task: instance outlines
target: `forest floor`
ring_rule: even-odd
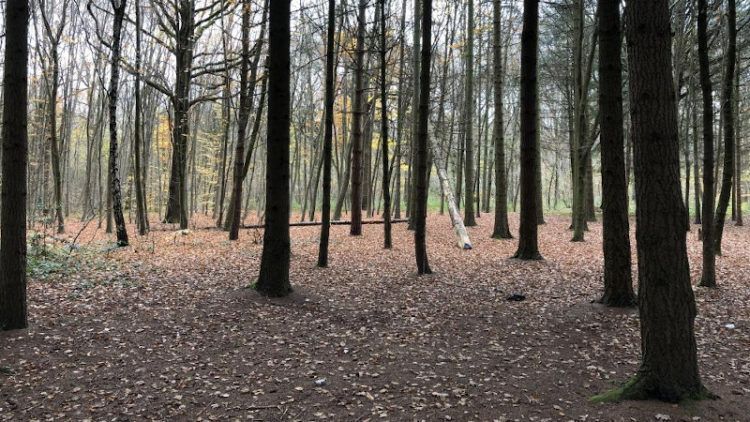
[[[722,399],[673,405],[655,402],[592,403],[589,398],[620,385],[637,370],[640,348],[637,311],[608,309],[592,303],[601,291],[601,223],[592,223],[585,243],[570,243],[569,218],[551,215],[540,231],[543,262],[524,262],[510,259],[518,242],[491,240],[492,218],[486,214],[470,232],[475,249],[463,252],[455,246],[447,215],[429,217],[428,250],[434,275],[416,277],[411,234],[403,223],[394,226],[394,250],[382,250],[382,225],[366,225],[363,237],[349,237],[347,225],[332,227],[330,268],[316,268],[319,227],[293,227],[291,279],[296,292],[288,299],[269,300],[248,289],[257,275],[261,250],[259,230],[242,230],[239,243],[229,243],[223,231],[195,229],[184,235],[160,224],[148,237],[137,238],[131,226],[132,247],[113,249],[112,240],[94,227],[85,228],[76,241],[78,246],[54,249],[49,259],[32,258],[29,330],[0,333],[0,420],[312,420],[363,421],[367,420],[682,421],[750,421],[750,227],[726,227],[723,257],[717,258],[718,290],[695,288],[699,311],[696,325],[702,381]],[[700,273],[700,245],[695,225],[688,242],[694,284]],[[77,235],[81,225],[69,224],[67,239]],[[506,301],[510,293],[524,293],[525,301]],[[517,233],[517,216],[511,216],[512,230]]]

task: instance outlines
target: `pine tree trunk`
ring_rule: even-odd
[[[28,151],[27,115],[28,105],[28,41],[29,2],[25,0],[7,0],[5,6],[5,42],[3,78],[2,150],[2,201],[0,212],[0,290],[0,331],[27,328],[27,282],[26,271],[27,257],[26,253],[27,175]]]
[[[639,288],[639,306],[641,326],[642,360],[638,373],[622,390],[620,396],[625,399],[655,399],[675,402],[689,398],[700,398],[705,392],[699,377],[694,330],[696,308],[691,284],[686,245],[685,214],[679,180],[679,156],[677,114],[672,82],[670,13],[668,0],[630,0],[625,10],[625,21],[630,83],[630,109],[632,125],[637,210],[636,214]]]
[[[524,0],[523,25],[521,37],[521,68],[520,101],[521,112],[520,181],[521,209],[520,216],[519,245],[514,257],[525,260],[536,260],[543,259],[538,249],[537,181],[536,177],[537,173],[538,135],[537,131],[538,115],[537,99],[538,25],[539,0]]]
[[[429,138],[428,128],[429,110],[432,37],[432,0],[422,0],[422,11],[421,15],[422,27],[421,59],[420,70],[418,126],[418,134],[416,145],[415,198],[413,215],[415,224],[414,238],[415,242],[415,255],[418,275],[432,274],[428,259],[426,244],[426,225],[428,192],[429,188],[428,175],[428,160]]]
[[[267,137],[265,230],[259,277],[255,286],[261,294],[274,297],[287,296],[292,290],[289,278],[290,250],[289,220],[290,204],[289,170],[290,132],[290,19],[290,0],[269,0],[269,44]]]
[[[362,220],[363,181],[364,174],[363,167],[363,119],[365,112],[364,72],[365,34],[367,0],[359,0],[357,39],[355,63],[355,92],[353,104],[352,139],[351,180],[351,220],[350,235],[362,235]]]
[[[727,36],[728,40],[725,58],[726,67],[723,84],[722,97],[722,106],[721,111],[723,124],[724,148],[722,181],[715,218],[715,250],[717,254],[722,255],[721,246],[726,215],[730,200],[735,169],[734,159],[735,155],[735,130],[734,126],[735,120],[733,95],[735,79],[734,75],[736,62],[736,9],[735,0],[727,0]]]
[[[715,247],[714,204],[715,200],[714,165],[713,110],[712,84],[710,74],[708,48],[707,19],[707,0],[698,0],[698,50],[700,74],[700,81],[703,99],[703,139],[704,143],[703,156],[703,207],[702,212],[703,266],[700,286],[711,287],[716,287],[715,266]]]
[[[492,237],[498,239],[508,239],[512,238],[509,228],[507,206],[507,184],[505,162],[504,126],[503,115],[503,85],[504,79],[502,63],[502,7],[501,0],[493,0],[493,68],[494,102],[493,136],[494,144],[494,173],[496,189],[495,194],[495,210],[494,227]]]
[[[627,189],[625,173],[622,93],[621,46],[619,0],[598,0],[598,29],[600,42],[599,63],[599,104],[601,119],[601,147],[603,198],[602,208],[603,216],[604,295],[599,301],[609,306],[631,306],[636,303],[632,285],[630,243],[627,198]]]
[[[318,259],[317,263],[318,267],[327,267],[330,231],[331,205],[331,179],[333,134],[334,92],[335,66],[334,68],[335,28],[335,0],[328,0],[327,37],[325,87],[325,120],[323,154],[323,199],[321,215],[322,220]]]

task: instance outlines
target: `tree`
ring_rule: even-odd
[[[601,119],[601,148],[603,195],[602,209],[603,213],[604,293],[601,302],[609,306],[631,306],[636,303],[632,285],[627,189],[625,172],[622,94],[621,44],[619,0],[598,0],[598,36],[600,40],[599,65],[599,104]]]
[[[726,65],[722,93],[721,119],[724,125],[723,131],[724,141],[724,159],[721,188],[718,201],[715,218],[715,252],[721,256],[721,246],[726,215],[732,192],[733,178],[735,171],[735,117],[733,96],[735,79],[734,75],[736,62],[736,31],[736,9],[735,0],[727,0],[727,46],[725,58]]]
[[[58,233],[64,233],[65,229],[62,201],[63,172],[61,166],[61,148],[57,133],[58,128],[57,119],[57,100],[60,83],[60,70],[59,47],[67,20],[68,0],[64,0],[62,4],[62,12],[56,29],[48,15],[54,12],[47,10],[46,1],[40,1],[40,13],[44,27],[46,36],[50,44],[48,55],[51,62],[51,71],[49,77],[45,71],[45,78],[48,95],[49,134],[50,152],[54,186],[55,212]]]
[[[328,251],[330,231],[331,205],[331,183],[333,130],[334,96],[334,82],[335,74],[334,59],[335,15],[335,0],[328,0],[328,7],[326,62],[325,89],[325,121],[323,155],[323,188],[322,221],[317,267],[328,267]]]
[[[392,248],[391,219],[390,215],[391,203],[389,188],[390,181],[389,174],[388,141],[388,128],[389,124],[387,104],[387,92],[388,88],[386,75],[387,61],[386,30],[386,0],[380,0],[380,89],[381,111],[381,127],[382,169],[383,218],[384,224],[384,248],[388,249]]]
[[[242,7],[241,54],[239,96],[239,109],[237,127],[237,140],[235,152],[235,164],[234,164],[232,201],[229,210],[231,214],[230,221],[229,240],[237,240],[241,221],[241,205],[244,163],[246,130],[251,107],[250,100],[252,93],[248,92],[248,74],[250,63],[250,45],[249,41],[250,27],[250,4],[248,0],[242,0]]]
[[[473,131],[474,119],[473,115],[475,103],[474,94],[474,0],[468,0],[467,20],[466,75],[464,125],[465,161],[465,215],[464,222],[467,227],[476,226],[474,207],[474,182]]]
[[[422,33],[419,96],[419,108],[417,117],[419,124],[419,134],[416,141],[415,198],[414,214],[415,230],[414,234],[415,244],[415,253],[418,275],[431,274],[432,270],[429,265],[426,244],[426,225],[428,190],[428,131],[431,57],[432,43],[431,39],[432,25],[432,0],[422,0]]]
[[[536,190],[538,186],[536,178],[539,163],[537,159],[538,149],[537,131],[538,117],[537,94],[538,28],[538,12],[539,0],[524,0],[523,25],[521,40],[521,77],[520,96],[521,118],[521,137],[520,156],[521,172],[520,176],[521,202],[519,240],[519,245],[514,257],[525,260],[536,260],[543,259],[538,249],[538,205]]]
[[[27,257],[26,252],[27,176],[28,148],[27,117],[28,103],[28,41],[29,2],[25,0],[7,0],[5,7],[5,46],[3,80],[2,149],[2,202],[0,213],[0,291],[0,330],[22,329],[27,327],[26,268]]]
[[[492,237],[499,239],[508,239],[512,238],[509,228],[507,210],[507,186],[505,160],[504,125],[503,120],[503,79],[501,34],[502,30],[502,7],[501,0],[493,0],[493,71],[494,97],[494,115],[493,128],[495,171],[495,211],[494,228]]]
[[[685,399],[704,397],[707,393],[701,382],[698,369],[694,323],[696,308],[691,284],[686,245],[685,210],[680,187],[677,113],[672,81],[670,12],[668,0],[629,0],[625,10],[625,24],[630,82],[630,111],[632,126],[637,211],[636,211],[639,290],[639,305],[642,359],[640,368],[635,376],[617,395],[624,399],[653,399],[675,402]]]
[[[114,12],[111,61],[110,84],[108,92],[109,122],[110,141],[109,150],[110,186],[112,198],[112,209],[116,230],[117,242],[118,246],[127,246],[129,242],[122,207],[122,199],[118,161],[118,145],[117,112],[121,42],[122,24],[125,16],[126,0],[111,0]]]
[[[290,15],[290,0],[275,0],[269,2],[269,44],[267,138],[266,177],[266,218],[260,272],[255,288],[263,295],[274,297],[282,297],[288,295],[292,290],[289,279],[290,249],[289,219],[290,205],[289,171],[290,133]]]
[[[358,8],[356,49],[355,58],[355,88],[353,105],[352,138],[351,183],[351,218],[350,235],[362,235],[362,187],[363,171],[362,167],[363,133],[363,119],[366,108],[364,98],[365,94],[364,79],[365,32],[367,0],[360,0]]]
[[[700,82],[703,99],[703,141],[704,146],[703,155],[703,195],[702,214],[703,266],[700,286],[711,287],[716,287],[715,259],[714,205],[715,201],[713,119],[713,105],[712,84],[710,75],[708,51],[707,16],[707,0],[698,0],[698,50]]]
[[[149,227],[146,196],[145,195],[143,163],[141,150],[142,146],[142,135],[143,131],[142,120],[141,79],[140,73],[135,73],[134,92],[135,101],[134,132],[133,138],[134,148],[134,181],[136,193],[136,220],[140,236],[144,236],[148,232]],[[135,0],[136,40],[136,52],[135,65],[136,69],[140,69],[141,65],[141,19],[140,0]]]

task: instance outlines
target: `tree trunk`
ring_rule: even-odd
[[[328,252],[330,232],[331,202],[331,179],[334,107],[334,88],[335,70],[334,65],[335,31],[335,0],[328,0],[328,7],[326,60],[325,91],[325,121],[323,155],[323,201],[321,214],[322,222],[317,267],[328,267]]]
[[[110,182],[110,187],[112,198],[112,211],[114,219],[118,246],[128,246],[128,237],[122,207],[121,188],[118,163],[117,103],[118,99],[120,56],[120,44],[122,28],[126,5],[126,0],[111,0],[114,11],[110,81],[108,96],[110,144],[109,152]]]
[[[521,79],[520,86],[521,132],[520,161],[521,166],[520,183],[521,204],[519,238],[519,245],[514,257],[523,260],[536,260],[543,259],[538,249],[537,183],[536,178],[537,171],[538,137],[537,128],[538,118],[537,95],[538,27],[538,18],[539,0],[524,0],[523,23],[521,38]]]
[[[381,114],[381,131],[380,135],[382,152],[382,178],[383,210],[382,214],[384,222],[384,248],[388,249],[392,248],[391,218],[390,213],[391,206],[389,171],[388,138],[388,128],[389,124],[387,103],[387,94],[388,88],[386,74],[387,69],[386,18],[386,0],[380,0],[380,80]]]
[[[725,58],[726,67],[723,84],[721,112],[723,116],[724,158],[721,189],[718,201],[715,219],[715,250],[717,254],[722,255],[721,246],[726,215],[732,191],[732,186],[735,169],[734,157],[735,153],[734,103],[733,98],[734,85],[735,81],[734,75],[736,60],[736,9],[735,0],[727,0],[727,33],[728,43]]]
[[[429,143],[428,124],[429,114],[430,80],[432,39],[432,0],[422,0],[422,33],[419,96],[419,111],[417,116],[419,124],[419,135],[416,140],[416,151],[415,198],[413,215],[415,224],[415,255],[418,275],[432,274],[428,259],[426,244],[426,225],[428,192],[429,188],[428,173],[428,153]]]
[[[359,0],[358,15],[357,41],[355,63],[355,92],[353,104],[352,139],[351,180],[351,220],[350,235],[362,235],[362,213],[363,185],[362,180],[364,176],[362,167],[363,143],[363,116],[365,112],[364,91],[364,52],[367,0]]]
[[[141,80],[140,72],[136,72],[135,77],[134,95],[135,99],[134,134],[133,143],[134,141],[134,180],[136,195],[136,220],[140,236],[144,236],[148,231],[149,227],[146,204],[145,188],[143,178],[143,167],[141,147],[142,147],[142,137],[143,129],[142,125]],[[136,60],[135,65],[138,70],[141,66],[141,23],[140,0],[135,0],[136,32]]]
[[[29,2],[25,0],[7,0],[5,7],[5,40],[3,90],[2,137],[2,201],[0,213],[0,294],[0,331],[27,328],[27,280],[26,271],[27,257],[26,232],[28,144],[27,121],[28,99],[28,41]]]
[[[600,46],[599,59],[599,104],[601,119],[601,147],[603,198],[602,208],[603,214],[604,295],[599,301],[609,306],[632,306],[636,303],[632,284],[630,243],[627,198],[627,188],[625,176],[622,92],[621,47],[619,0],[598,0],[598,18]]]
[[[232,198],[234,199],[233,206],[227,211],[232,214],[229,235],[229,240],[238,240],[239,228],[242,219],[241,212],[244,162],[245,154],[245,146],[246,130],[251,107],[250,100],[252,93],[248,91],[248,74],[250,63],[250,49],[249,38],[251,21],[250,20],[250,5],[249,0],[242,0],[241,59],[239,89],[240,90],[237,137],[235,156],[233,179],[233,187]]]
[[[704,142],[703,159],[703,206],[702,213],[703,267],[700,285],[707,287],[716,287],[715,266],[714,201],[715,203],[714,170],[713,109],[712,85],[709,64],[707,24],[707,0],[698,0],[698,50],[700,74],[700,81],[703,99],[703,138]]]
[[[700,398],[705,392],[699,377],[694,333],[695,303],[691,284],[686,245],[685,214],[679,180],[679,152],[676,107],[672,82],[670,17],[668,0],[631,0],[626,6],[625,21],[630,81],[630,99],[634,154],[637,211],[636,215],[639,286],[639,306],[641,326],[642,361],[638,373],[621,391],[620,397],[626,399],[655,399],[675,402],[689,398]]]
[[[507,210],[507,183],[505,163],[505,154],[503,108],[503,86],[504,78],[502,64],[502,9],[501,0],[493,0],[493,73],[494,95],[494,114],[493,129],[495,166],[494,173],[496,189],[495,194],[495,210],[494,227],[492,237],[498,239],[508,239],[512,238],[509,228]]]
[[[467,21],[466,70],[465,105],[464,119],[465,149],[465,206],[464,213],[466,226],[476,226],[474,202],[474,167],[473,144],[474,108],[475,104],[474,93],[474,0],[468,0]]]
[[[269,42],[268,93],[266,178],[266,206],[264,238],[259,277],[255,286],[260,293],[267,296],[280,297],[288,295],[292,290],[289,278],[290,250],[289,219],[290,206],[289,167],[290,135],[290,19],[290,0],[269,1]]]

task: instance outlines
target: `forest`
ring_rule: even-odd
[[[750,421],[750,235],[742,216],[750,207],[750,100],[750,1],[724,0],[6,0],[0,3],[0,105],[0,420],[185,420]]]

